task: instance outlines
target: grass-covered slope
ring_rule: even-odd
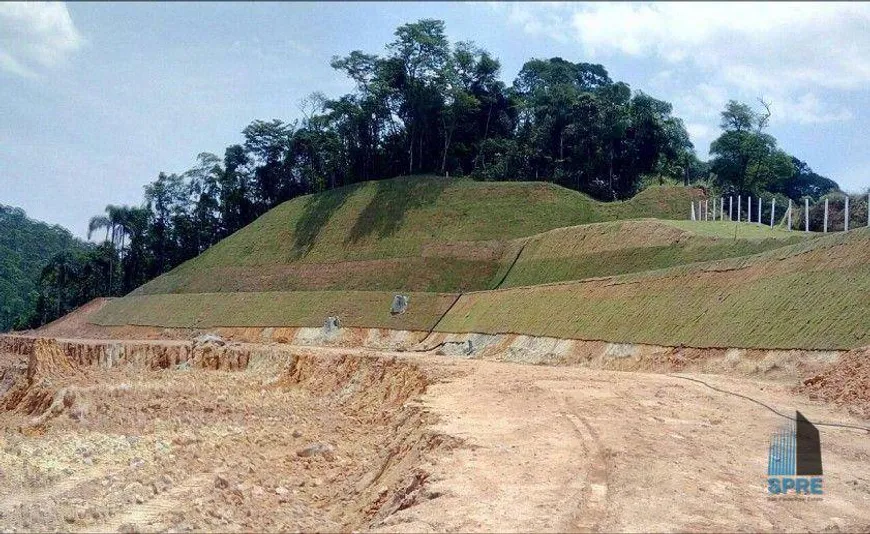
[[[465,294],[435,328],[447,332],[517,333],[555,337],[703,347],[729,347],[847,349],[870,344],[870,229],[864,229],[812,239],[752,256],[682,266],[601,279]]]
[[[821,349],[851,348],[867,344],[870,302],[870,229],[822,237],[743,223],[650,219],[645,217],[684,219],[689,199],[700,192],[682,188],[652,188],[629,202],[606,204],[555,186],[538,183],[485,183],[429,177],[398,179],[369,183],[293,200],[273,210],[200,256],[137,290],[134,295],[112,301],[89,319],[97,324],[200,328],[227,326],[269,327],[320,326],[328,315],[338,315],[346,326],[461,332],[514,333],[557,337],[670,345]],[[396,292],[412,295],[408,313],[390,316],[390,302]],[[466,293],[451,308],[458,292]]]
[[[257,292],[174,294],[131,296],[112,300],[89,317],[89,322],[104,326],[136,325],[175,328],[252,327],[321,327],[328,316],[338,316],[344,326],[414,330],[429,330],[455,300],[455,295],[443,294],[409,293],[409,311],[400,315],[391,315],[390,308],[394,293],[371,291],[318,291],[314,292]]]
[[[515,255],[509,254],[510,240],[565,226],[642,217],[670,219],[685,218],[690,199],[700,197],[700,190],[677,187],[651,187],[627,202],[601,203],[574,191],[546,183],[501,182],[493,183],[438,177],[410,177],[366,183],[298,198],[280,205],[198,257],[136,290],[135,295],[174,293],[311,290],[391,290],[447,292],[489,289],[500,280]]]
[[[690,221],[670,221],[647,219],[629,221],[610,222],[556,229],[525,239],[516,262],[500,287],[521,286],[616,275],[658,269],[690,263],[751,255],[805,240],[808,234],[774,229],[763,226],[725,222],[694,223]]]

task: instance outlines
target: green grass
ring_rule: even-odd
[[[574,191],[542,182],[479,182],[438,177],[407,177],[366,183],[298,198],[280,205],[199,256],[136,290],[135,295],[198,292],[311,290],[326,289],[434,291],[446,292],[488,289],[499,280],[513,256],[503,254],[513,245],[509,241],[564,226],[641,217],[685,218],[689,201],[701,195],[699,190],[680,187],[653,187],[625,202],[601,203]],[[370,262],[392,260],[383,265]],[[334,274],[339,271],[347,272],[346,277]]]
[[[747,224],[710,222],[643,220],[605,223],[558,229],[529,238],[519,258],[501,287],[510,287],[617,275],[665,268],[684,264],[751,255],[808,239],[806,235]]]
[[[389,312],[394,293],[388,292],[322,291],[310,292],[257,292],[174,294],[131,296],[112,300],[88,319],[92,323],[105,326],[133,325],[178,328],[255,327],[320,327],[328,316],[338,316],[344,326],[414,330],[428,330],[456,299],[454,294],[411,293],[408,312],[393,317]]]
[[[709,221],[669,220],[667,224],[683,230],[689,231],[698,236],[726,239],[742,239],[746,240],[761,239],[799,239],[820,235],[794,231],[788,231],[779,226],[769,227],[769,226],[743,222]]]
[[[681,266],[659,271],[630,274],[615,278],[473,293],[463,296],[436,328],[441,332],[517,333],[554,337],[702,347],[741,347],[823,349],[850,349],[870,343],[868,308],[870,301],[870,229],[817,238],[747,257]]]
[[[699,191],[673,187],[649,189],[628,202],[603,204],[561,187],[539,183],[487,183],[419,176],[369,183],[288,201],[196,258],[137,290],[134,294],[111,302],[89,320],[98,324],[199,328],[226,326],[257,327],[320,326],[328,315],[338,315],[346,326],[422,330],[434,327],[445,332],[517,333],[555,337],[687,346],[825,349],[846,349],[869,343],[867,309],[870,302],[870,229],[821,237],[745,223],[684,221],[688,199]],[[411,311],[395,318],[388,313],[393,294],[411,292]],[[469,292],[442,318],[458,292]],[[503,278],[505,290],[487,291]]]

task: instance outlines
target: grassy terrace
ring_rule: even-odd
[[[436,328],[443,332],[518,333],[556,337],[703,347],[748,347],[771,348],[845,349],[870,344],[870,320],[866,314],[870,296],[870,230],[861,230],[821,237],[752,256],[676,267],[603,279],[465,294]]]
[[[615,275],[666,268],[684,264],[751,255],[802,241],[808,238],[806,234],[741,223],[643,220],[612,222],[557,229],[528,238],[520,256],[501,287],[521,286]]]
[[[690,199],[701,195],[698,190],[676,187],[650,188],[627,202],[601,203],[574,191],[546,183],[503,182],[493,183],[437,177],[412,177],[366,183],[294,199],[279,206],[194,259],[136,290],[134,294],[341,289],[446,292],[491,289],[514,259],[510,241],[559,227],[638,217],[683,218]]]
[[[393,316],[389,313],[393,292],[318,291],[314,292],[266,292],[175,294],[132,296],[113,300],[89,318],[90,322],[105,326],[131,325],[184,328],[211,328],[225,326],[256,327],[320,327],[328,316],[339,316],[344,326],[417,330],[428,330],[455,300],[455,295],[411,293],[409,310],[401,315]]]

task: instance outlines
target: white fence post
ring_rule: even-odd
[[[705,215],[704,220],[707,221],[709,220],[709,200],[705,199],[704,205]]]
[[[729,196],[729,221],[733,221],[733,196]],[[870,226],[870,219],[868,219],[868,226]],[[868,197],[868,201],[870,201],[870,197]],[[868,213],[870,213],[870,210],[868,210]],[[870,217],[870,215],[867,216]]]
[[[762,223],[762,219],[761,221],[762,215],[762,199],[759,197],[757,202],[758,206],[758,213],[757,224],[761,225]]]
[[[741,214],[741,204],[742,204],[740,195],[738,195],[737,210],[737,222],[740,222]]]
[[[773,197],[771,203],[771,212],[770,223],[770,227],[773,228],[774,224],[775,204],[776,199]]]
[[[691,221],[695,221],[696,220],[695,209],[695,204],[693,200],[690,204],[691,208],[691,213],[690,218]]]
[[[848,193],[845,198],[845,208],[844,227],[844,231],[847,232],[849,231],[849,198]]]
[[[804,232],[810,232],[810,199],[806,198],[804,200]]]
[[[720,200],[720,221],[723,221],[724,219],[724,197],[721,197]]]
[[[829,213],[828,209],[829,203],[827,198],[825,199],[824,208],[824,215],[823,232],[827,234],[828,228],[828,213]]]
[[[787,224],[788,222],[787,229],[788,231],[792,231],[792,202],[790,198],[789,201],[787,215]]]

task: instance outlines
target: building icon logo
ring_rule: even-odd
[[[768,493],[774,495],[785,495],[789,493],[800,495],[821,495],[823,491],[821,448],[819,430],[798,411],[796,416],[770,437],[767,477]]]

